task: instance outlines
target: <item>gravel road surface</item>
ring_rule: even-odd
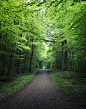
[[[71,102],[66,99],[65,95],[61,94],[59,89],[56,88],[56,86],[52,80],[48,71],[46,70],[39,70],[38,73],[34,79],[27,85],[19,91],[7,99],[1,102],[1,104],[0,109],[80,109],[82,108],[77,108],[76,105],[74,107]]]

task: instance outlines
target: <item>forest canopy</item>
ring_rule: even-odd
[[[0,13],[1,11],[0,24],[1,28],[0,29],[0,75],[8,75],[10,76],[10,80],[12,79],[13,73],[17,73],[17,74],[21,72],[23,73],[26,71],[32,72],[32,69],[37,68],[43,68],[60,69],[67,70],[67,69],[71,70],[82,71],[86,71],[86,1],[80,0],[70,0],[72,1],[66,0],[1,0],[0,3]]]

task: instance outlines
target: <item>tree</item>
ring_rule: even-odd
[[[50,55],[54,57],[54,67],[56,63],[57,64],[59,63],[55,62],[56,60],[56,59],[53,54],[54,51],[58,51],[57,50],[58,48],[60,53],[61,52],[61,48],[59,47],[61,44],[61,42],[64,49],[63,51],[62,49],[62,54],[64,59],[63,60],[63,66],[66,66],[66,68],[70,69],[81,70],[83,69],[86,70],[85,68],[86,67],[81,65],[86,65],[86,61],[85,59],[86,55],[85,54],[86,50],[85,39],[85,34],[86,28],[85,30],[86,24],[86,20],[84,18],[86,15],[86,9],[85,1],[68,1],[62,0],[58,1],[50,1],[46,2],[46,3],[43,8],[45,8],[45,12],[43,14],[48,17],[45,17],[46,20],[44,21],[47,22],[47,27],[45,27],[49,29],[48,33],[51,30],[55,32],[53,33],[55,34],[51,35],[51,39],[53,38],[57,43],[58,44],[50,42],[53,44],[50,46],[50,50],[51,48],[51,46],[55,46],[56,49],[51,51],[52,55]],[[62,68],[65,69],[64,67]],[[47,31],[46,29],[45,31]],[[63,36],[63,40],[62,38]],[[81,31],[82,30],[84,31]],[[84,64],[81,64],[82,63]]]
[[[43,40],[43,35],[41,38],[41,30],[39,22],[36,16],[38,12],[38,10],[35,4],[31,3],[28,2],[24,0],[24,3],[20,2],[20,0],[16,1],[15,0],[11,1],[10,0],[8,1],[1,1],[0,10],[1,8],[1,15],[2,15],[0,19],[1,24],[0,35],[0,49],[1,47],[0,54],[0,66],[1,74],[11,74],[10,79],[11,81],[12,79],[13,72],[17,72],[17,73],[21,72],[17,70],[20,70],[20,68],[22,72],[25,65],[26,65],[29,69],[30,66],[29,65],[31,57],[30,54],[31,52],[31,43],[32,45],[31,39],[34,35],[33,44],[34,45],[36,45],[36,41],[34,40],[38,40],[38,43],[41,39],[42,38]],[[12,68],[12,73],[10,70],[9,72],[11,66]],[[23,63],[22,65],[22,62],[26,64],[24,65]],[[14,63],[14,59],[15,61],[15,66]],[[20,20],[20,24],[19,26],[19,22]],[[12,65],[12,61],[13,59],[13,63]],[[6,58],[6,63],[5,61]],[[33,24],[33,28],[32,26]],[[17,38],[17,42],[16,40]],[[9,44],[8,42],[9,40]],[[27,56],[26,58],[26,54]],[[14,71],[13,70],[14,68]]]

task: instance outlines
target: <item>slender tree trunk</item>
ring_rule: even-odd
[[[12,67],[11,73],[10,76],[10,82],[12,80],[14,68],[15,59],[15,55],[13,58]],[[14,55],[16,54],[16,52],[17,42],[17,40],[15,44]],[[18,38],[17,39],[18,41]]]
[[[12,56],[13,58],[12,53],[9,58],[10,58],[9,68],[7,74],[8,75],[10,76],[10,73],[12,69],[11,67],[12,65],[11,66],[12,62]],[[13,52],[13,44],[12,47],[11,52]]]
[[[65,71],[65,67],[64,56],[64,41],[62,41],[62,70]],[[62,36],[62,38],[63,38],[63,37]]]
[[[13,58],[12,67],[12,68],[10,76],[10,82],[12,80],[14,68],[15,59],[15,55]],[[16,52],[17,42],[17,40],[15,44],[14,55],[16,54]],[[20,25],[20,20],[19,23]],[[18,28],[19,28],[19,27],[18,26]],[[18,33],[17,34],[18,36]],[[17,39],[18,41],[18,38]]]
[[[20,70],[20,59],[18,59],[17,62],[17,74],[21,73],[19,72]],[[20,52],[17,54],[20,55]]]
[[[65,68],[64,57],[64,53],[63,48],[64,42],[62,42],[62,69],[64,72]]]
[[[2,37],[1,32],[0,34],[0,40]],[[0,29],[1,27],[1,21],[0,23]]]
[[[17,74],[21,73],[19,72],[20,68],[19,69],[20,65],[20,59],[18,59],[17,62],[17,66],[18,70],[17,68]],[[20,55],[21,55],[21,54],[20,50],[17,54]],[[20,37],[22,37],[22,34],[20,34]]]
[[[43,69],[42,68],[42,61],[39,61],[39,68]]]
[[[10,56],[9,68],[7,74],[8,75],[10,75],[11,68],[10,70],[11,67],[11,64],[12,54]]]
[[[32,45],[32,50],[30,62],[30,67],[29,72],[33,71],[32,70],[32,65],[33,53],[33,44]],[[33,38],[32,41],[33,42]]]
[[[66,46],[65,57],[65,70],[67,70],[67,48]],[[67,44],[67,40],[64,40],[65,46]]]
[[[0,32],[0,34],[0,40],[2,37]]]

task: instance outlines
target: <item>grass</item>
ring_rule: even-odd
[[[61,91],[62,92],[67,96],[70,98],[74,99],[79,103],[84,104],[82,105],[86,105],[86,97],[85,99],[86,93],[86,73],[78,73],[65,71],[63,72],[64,71],[60,72],[53,73],[49,74],[51,75],[53,81],[56,83],[58,89],[59,88]]]
[[[1,82],[0,83],[0,100],[4,99],[8,97],[12,94],[19,90],[21,89],[19,88],[21,88],[30,81],[34,78],[36,73],[21,73],[19,74],[18,74],[13,77],[13,81],[9,82],[11,81]],[[9,77],[3,76],[1,76],[0,79],[4,79],[4,80],[8,78]]]

